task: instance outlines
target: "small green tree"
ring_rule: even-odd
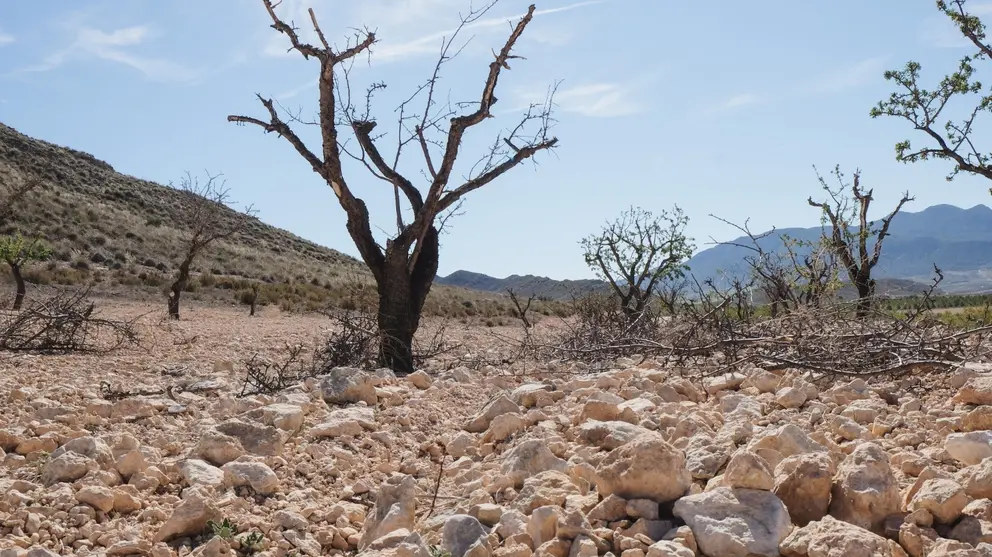
[[[661,281],[682,278],[689,267],[685,264],[695,247],[684,232],[688,219],[679,207],[675,206],[672,212],[663,211],[657,216],[644,209],[632,207],[614,221],[607,224],[599,233],[591,235],[581,240],[585,261],[599,278],[608,282],[620,301],[621,306],[628,319],[635,320],[643,314]]]
[[[50,250],[38,239],[28,240],[19,234],[0,237],[0,260],[4,261],[9,265],[16,284],[16,293],[12,309],[16,311],[21,309],[26,293],[26,286],[22,273],[22,269],[25,265],[35,261],[42,261],[50,255]]]
[[[884,78],[898,86],[887,100],[879,102],[870,112],[871,117],[890,116],[906,120],[925,137],[926,145],[915,148],[909,139],[896,143],[896,160],[908,163],[932,159],[946,160],[955,164],[946,179],[950,181],[961,171],[992,179],[992,156],[975,145],[976,121],[981,114],[992,111],[992,97],[976,78],[976,62],[992,61],[992,46],[987,39],[986,28],[980,18],[966,10],[967,0],[937,0],[936,6],[958,29],[961,34],[974,48],[973,53],[962,58],[956,70],[946,76],[932,89],[920,85],[922,65],[910,60],[902,70],[892,70],[884,72]]]

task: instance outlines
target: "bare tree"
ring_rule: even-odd
[[[517,315],[522,322],[523,325],[526,331],[533,326],[527,317],[527,313],[530,309],[533,302],[536,298],[536,294],[531,294],[527,299],[526,304],[522,305],[516,293],[512,288],[507,288],[507,292],[517,311]]]
[[[244,230],[253,221],[255,210],[250,206],[245,208],[242,215],[231,214],[229,189],[219,175],[206,174],[206,181],[202,183],[187,171],[178,188],[182,195],[182,204],[179,210],[179,224],[185,237],[184,250],[168,295],[167,305],[169,316],[174,319],[180,319],[180,296],[189,283],[192,264],[197,256],[210,245],[219,240],[228,238]]]
[[[716,244],[732,246],[751,252],[742,259],[750,271],[752,282],[767,299],[772,318],[801,306],[819,306],[823,298],[827,296],[835,286],[836,264],[833,252],[824,240],[811,242],[793,238],[785,234],[779,234],[780,246],[767,247],[765,239],[775,235],[775,228],[759,235],[751,231],[747,220],[740,225],[714,215],[710,216],[737,229],[746,237],[748,241],[712,242]]]
[[[830,226],[829,236],[825,233],[826,239],[845,269],[858,294],[856,315],[860,318],[868,315],[875,292],[875,281],[871,276],[872,271],[879,261],[883,243],[892,220],[907,202],[914,200],[907,192],[903,194],[895,209],[881,220],[881,226],[876,228],[873,221],[868,221],[868,213],[873,197],[873,189],[864,192],[860,186],[860,170],[855,171],[851,188],[854,205],[844,192],[847,186],[844,182],[844,176],[838,165],[833,172],[838,182],[838,188],[831,188],[823,177],[817,172],[818,179],[830,200],[817,202],[810,197],[807,201],[809,205],[821,209],[823,217]],[[875,238],[873,248],[869,250],[870,238]]]
[[[685,276],[679,276],[660,280],[655,289],[655,294],[663,309],[673,316],[677,315],[681,306],[687,303],[687,297],[689,290],[689,281]]]
[[[926,147],[914,148],[909,139],[896,144],[896,159],[908,163],[931,159],[949,160],[955,165],[947,177],[949,181],[962,171],[992,179],[992,154],[981,150],[974,144],[976,123],[979,116],[992,110],[992,95],[984,92],[982,84],[977,80],[975,63],[992,60],[992,46],[987,40],[986,28],[980,18],[966,10],[967,0],[938,0],[936,4],[938,9],[953,22],[963,36],[976,50],[961,59],[957,70],[947,75],[932,90],[920,85],[921,64],[910,60],[902,70],[884,72],[885,79],[896,84],[898,90],[871,110],[871,117],[892,116],[906,120],[926,137]],[[970,108],[960,111],[964,118],[957,120],[945,113],[955,110],[955,99],[961,99]]]
[[[656,218],[650,211],[632,207],[614,221],[609,223],[599,232],[581,240],[585,261],[601,279],[607,281],[619,299],[622,308],[629,319],[636,319],[642,315],[661,280],[681,278],[688,269],[685,262],[692,254],[694,246],[683,232],[689,220],[676,205],[671,214],[663,210]]]
[[[491,63],[477,100],[454,104],[444,100],[438,86],[441,70],[460,50],[451,48],[459,32],[485,14],[497,2],[493,0],[465,16],[452,36],[442,41],[441,53],[431,76],[399,107],[394,153],[387,158],[384,149],[385,135],[373,135],[378,122],[370,115],[373,96],[386,85],[375,82],[357,103],[353,101],[349,72],[357,56],[370,52],[377,39],[373,32],[359,31],[341,51],[330,46],[312,9],[308,13],[319,45],[304,43],[295,27],[278,17],[272,0],[261,0],[277,31],[286,36],[292,48],[306,59],[314,59],[321,65],[317,78],[319,98],[317,122],[322,141],[320,152],[313,152],[289,124],[303,121],[289,113],[282,117],[272,99],[256,95],[267,113],[264,118],[230,115],[228,121],[254,125],[283,137],[330,186],[347,216],[347,229],[376,282],[378,294],[379,363],[403,375],[414,370],[412,341],[419,324],[423,306],[437,273],[439,254],[438,234],[446,211],[454,211],[465,195],[486,185],[539,152],[554,148],[559,141],[550,135],[553,87],[543,105],[533,105],[513,127],[499,133],[492,145],[460,184],[450,184],[466,131],[493,117],[498,79],[511,60],[520,58],[511,52],[534,15],[535,7],[531,4]],[[373,235],[367,204],[353,192],[344,175],[342,154],[357,160],[375,177],[391,185],[396,203],[397,233],[381,246]],[[410,177],[396,170],[409,145],[421,154],[426,196]],[[412,220],[405,224],[400,193],[408,205]],[[349,130],[358,148],[343,137]]]

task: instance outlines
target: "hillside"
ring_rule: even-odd
[[[89,154],[36,139],[0,123],[0,164],[27,178],[41,178],[43,184],[18,204],[15,215],[0,235],[18,231],[45,239],[54,254],[47,264],[34,266],[25,272],[29,282],[45,285],[93,285],[99,294],[140,298],[160,298],[184,246],[179,217],[184,197],[176,189],[116,172],[112,166]],[[190,297],[232,303],[251,282],[263,282],[262,302],[278,304],[287,309],[316,309],[329,306],[358,307],[374,301],[374,292],[364,286],[371,278],[362,262],[335,250],[322,246],[253,218],[242,233],[211,245],[193,265],[197,278],[190,286]],[[509,315],[510,307],[505,297],[440,285],[432,289],[425,311],[457,317]],[[225,210],[223,219],[248,218],[235,210]],[[7,273],[0,273],[0,286],[10,280]],[[554,308],[539,308],[547,313]]]
[[[992,290],[992,209],[984,205],[964,209],[948,205],[936,205],[917,212],[899,213],[892,222],[889,236],[885,241],[883,253],[875,272],[877,278],[902,279],[926,284],[932,279],[934,263],[945,273],[945,281],[940,285],[943,291],[951,293],[981,292]],[[701,251],[688,261],[693,274],[698,277],[717,277],[722,273],[744,273],[743,258],[751,252],[744,248],[723,244]],[[761,246],[770,251],[781,246],[780,235],[787,235],[797,239],[815,241],[821,234],[820,227],[780,229],[760,241]],[[741,237],[731,242],[748,244],[747,238]]]
[[[531,275],[512,275],[501,279],[478,273],[463,270],[459,270],[445,277],[438,277],[437,282],[445,285],[454,286],[486,292],[503,293],[510,289],[523,296],[536,296],[543,299],[558,300],[571,300],[573,295],[578,296],[598,291],[605,291],[609,288],[604,282],[589,279],[575,280],[559,280]]]
[[[78,268],[102,263],[111,269],[132,268],[138,272],[169,271],[183,246],[179,221],[183,197],[173,188],[117,173],[111,165],[88,154],[28,137],[0,123],[0,164],[9,165],[26,177],[40,177],[44,182],[18,208],[10,227],[43,237],[52,247],[56,259]],[[349,271],[362,271],[358,261],[337,251],[316,244],[252,218],[244,233],[216,243],[197,265],[199,269],[217,274],[276,282],[299,275],[324,281]],[[248,218],[234,210],[226,210],[224,218],[235,219]]]

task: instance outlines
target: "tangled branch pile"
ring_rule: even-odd
[[[135,320],[125,321],[102,318],[96,315],[88,290],[58,291],[47,299],[36,301],[22,311],[0,314],[0,351],[58,353],[99,353],[112,351],[127,345],[137,344],[139,340],[135,327]]]
[[[890,375],[897,376],[907,373],[954,369],[967,363],[984,359],[990,351],[988,344],[992,328],[983,323],[973,329],[961,330],[937,321],[929,312],[931,289],[914,310],[903,316],[876,308],[866,317],[858,317],[856,303],[836,302],[817,306],[801,306],[774,318],[760,318],[743,291],[733,290],[721,296],[709,296],[684,304],[677,316],[646,312],[633,321],[625,321],[623,313],[606,301],[587,301],[577,305],[578,312],[573,321],[547,343],[534,343],[539,357],[586,362],[591,364],[610,362],[621,356],[641,355],[664,359],[674,366],[696,369],[702,375],[717,375],[749,364],[768,369],[795,368],[811,372],[817,377]]]

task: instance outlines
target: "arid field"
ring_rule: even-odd
[[[98,300],[98,315],[134,321],[140,342],[105,355],[5,354],[0,361],[0,414],[2,555],[342,555],[651,556],[992,555],[992,437],[992,378],[976,367],[891,378],[818,379],[797,370],[768,371],[752,366],[704,378],[649,358],[621,358],[595,374],[579,363],[520,361],[507,365],[473,364],[502,337],[521,336],[515,328],[451,327],[446,334],[459,348],[401,379],[386,371],[337,369],[270,394],[241,396],[248,361],[255,355],[277,362],[293,344],[312,345],[333,327],[327,317],[286,314],[271,306],[252,319],[240,308],[189,307],[181,321],[164,320],[161,305]]]

